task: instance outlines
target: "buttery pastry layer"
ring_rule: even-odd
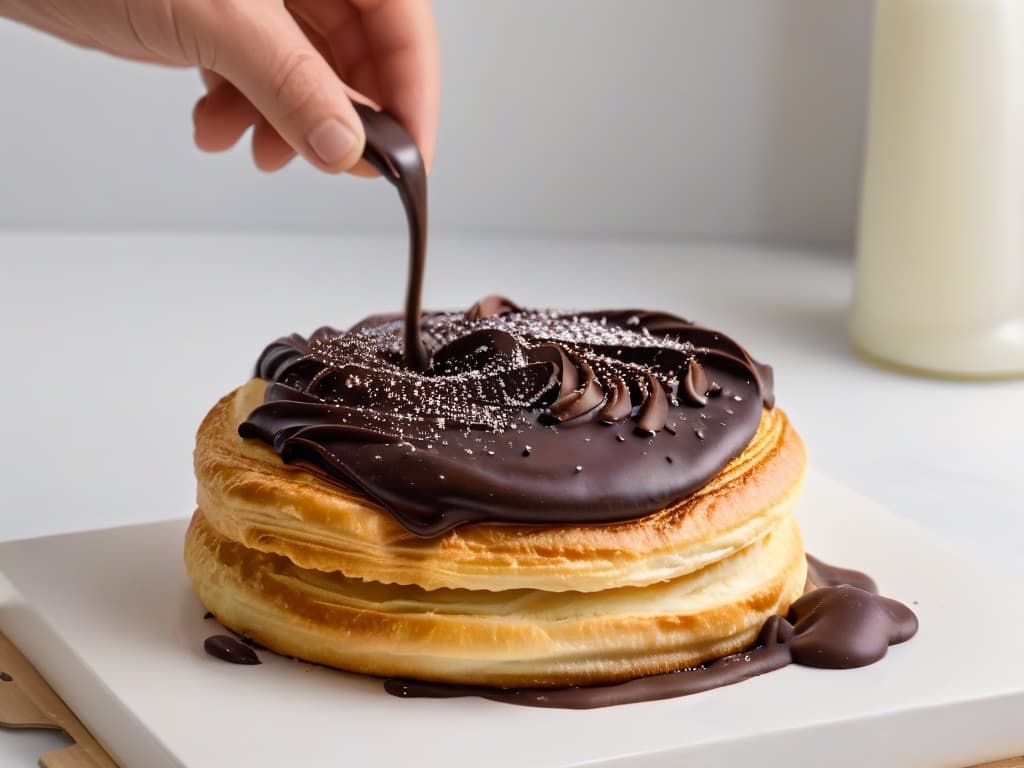
[[[741,551],[787,520],[800,492],[805,464],[803,444],[781,409],[764,410],[758,432],[745,450],[700,491],[660,512],[635,520],[611,524],[534,526],[499,524],[466,525],[434,539],[422,539],[408,532],[386,511],[357,492],[320,479],[309,467],[286,465],[266,444],[238,437],[237,427],[262,400],[265,383],[256,378],[218,402],[200,427],[195,455],[199,505],[213,531],[256,552],[284,556],[300,567],[386,584],[415,585],[427,590],[446,588],[503,591],[522,589],[589,592],[604,590],[609,586],[646,586],[698,572]]]
[[[514,589],[500,592],[384,584],[299,567],[288,558],[255,550],[223,537],[199,509],[194,517],[186,538],[185,564],[200,599],[226,625],[277,652],[361,673],[497,686],[546,686],[611,682],[683,668],[749,647],[769,615],[785,612],[804,587],[806,565],[800,533],[792,516],[785,515],[758,539],[709,565],[673,579],[642,587],[618,587],[585,593]]]

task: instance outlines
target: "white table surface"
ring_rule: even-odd
[[[0,232],[0,327],[6,328],[0,389],[4,427],[0,448],[0,540],[185,516],[193,510],[192,439],[200,418],[218,397],[246,379],[264,343],[291,331],[308,332],[322,324],[344,326],[369,313],[399,309],[404,293],[406,257],[404,238]],[[527,306],[595,307],[638,306],[670,310],[726,331],[775,368],[778,402],[798,425],[816,468],[943,537],[1007,580],[1024,584],[1024,562],[1017,555],[1024,532],[1024,381],[954,382],[917,378],[873,367],[851,355],[844,326],[851,288],[851,264],[843,255],[712,244],[500,239],[432,241],[425,291],[425,307],[464,307],[486,293],[501,292]],[[59,737],[0,734],[0,766],[33,765],[42,745],[61,746]]]

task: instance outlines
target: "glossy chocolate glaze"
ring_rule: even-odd
[[[238,429],[243,437],[260,439],[273,447],[285,462],[305,462],[336,482],[358,489],[390,511],[407,529],[421,536],[437,536],[460,524],[480,521],[536,524],[613,522],[656,512],[702,487],[746,447],[758,428],[764,406],[772,403],[770,370],[754,362],[743,348],[722,334],[668,314],[629,310],[576,313],[520,309],[508,300],[490,296],[464,313],[431,313],[421,319],[422,338],[431,363],[424,373],[408,369],[401,355],[402,323],[395,317],[371,317],[344,333],[323,327],[307,339],[294,335],[271,344],[260,357],[256,374],[270,382],[264,401]]]
[[[249,646],[231,636],[225,635],[214,635],[207,638],[204,642],[204,650],[210,655],[227,662],[243,665],[257,665],[261,663],[255,651]]]
[[[500,702],[539,707],[585,709],[677,697],[728,685],[793,664],[838,669],[868,665],[882,659],[890,645],[903,642],[917,633],[917,618],[907,606],[845,582],[850,581],[863,586],[874,582],[863,573],[833,566],[808,556],[817,583],[831,585],[814,588],[792,604],[787,617],[773,616],[766,622],[753,648],[689,669],[636,679],[613,685],[582,687],[502,689],[473,686],[463,686],[404,679],[385,680],[385,691],[402,698],[479,696]]]

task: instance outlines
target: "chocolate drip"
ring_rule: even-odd
[[[904,642],[917,632],[917,618],[906,605],[844,582],[848,580],[863,585],[875,583],[865,574],[832,566],[808,556],[809,567],[814,571],[816,583],[831,584],[808,592],[791,606],[788,617],[772,616],[766,621],[753,648],[693,668],[636,679],[613,685],[582,687],[505,689],[447,684],[394,678],[384,681],[385,691],[402,698],[479,696],[506,703],[540,707],[586,709],[682,696],[732,684],[793,664],[838,669],[868,665],[882,659],[890,645]]]
[[[538,524],[612,522],[640,517],[662,508],[702,487],[749,443],[759,426],[764,402],[771,401],[762,370],[739,345],[719,333],[667,314],[627,311],[568,313],[520,309],[510,300],[495,296],[478,302],[469,312],[424,314],[419,325],[430,364],[422,372],[403,365],[400,321],[391,315],[366,319],[345,333],[322,327],[308,339],[294,335],[270,344],[257,363],[257,375],[269,381],[264,401],[238,429],[242,437],[259,439],[274,447],[285,462],[303,462],[336,483],[357,488],[389,510],[407,529],[420,536],[437,536],[460,524],[480,521]],[[636,434],[622,443],[607,425],[629,420]],[[705,398],[708,375],[731,393],[730,397]],[[699,438],[667,426],[684,422],[701,430]]]
[[[204,650],[210,655],[227,662],[243,665],[256,665],[261,663],[256,653],[251,647],[232,637],[225,635],[214,635],[207,638],[204,642]]]
[[[878,589],[874,580],[866,574],[856,570],[844,569],[834,565],[830,565],[808,554],[806,555],[808,570],[806,592],[809,592],[818,587],[848,585],[856,587],[867,592],[877,593]]]
[[[379,112],[366,105],[353,103],[363,123],[366,135],[364,158],[397,188],[406,213],[409,232],[410,264],[405,313],[405,361],[407,366],[416,371],[426,371],[428,360],[421,337],[420,322],[422,286],[425,267],[427,231],[427,187],[425,166],[418,148],[413,139],[397,120],[386,112]]]

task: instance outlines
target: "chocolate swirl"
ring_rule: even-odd
[[[264,402],[239,429],[241,436],[268,442],[284,461],[310,464],[333,481],[358,489],[388,509],[409,531],[421,536],[436,536],[464,523],[484,521],[534,524],[611,522],[639,517],[662,508],[701,487],[748,444],[760,423],[762,406],[772,407],[771,370],[754,362],[742,347],[723,335],[669,314],[638,311],[570,313],[521,309],[503,297],[487,297],[465,313],[436,313],[423,316],[420,328],[429,366],[422,374],[403,364],[402,324],[397,316],[368,317],[345,333],[323,327],[307,339],[295,335],[275,341],[261,354],[255,374],[269,381]]]

